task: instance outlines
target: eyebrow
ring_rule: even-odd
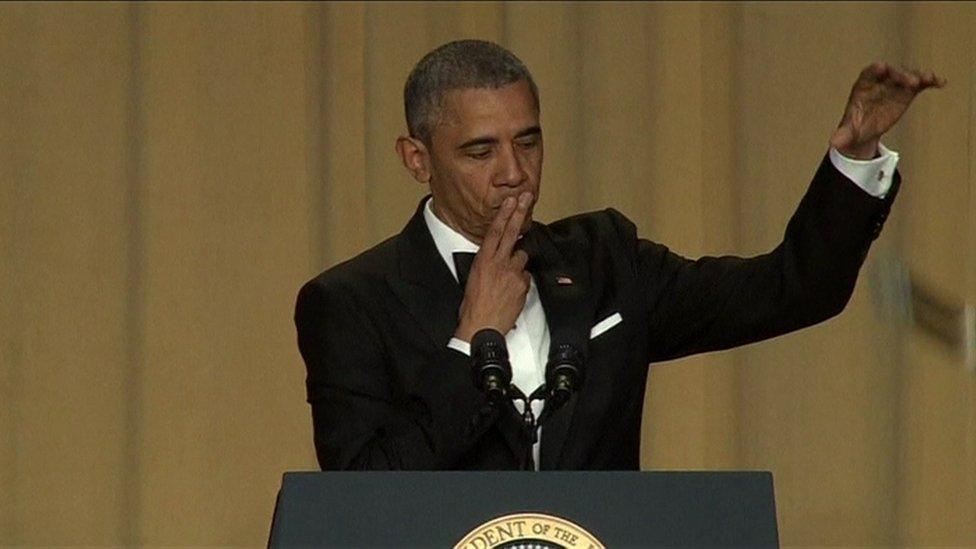
[[[473,146],[489,144],[490,145],[498,143],[498,139],[493,137],[484,136],[474,138],[463,143],[456,148],[460,150],[468,148]],[[541,128],[536,125],[525,129],[516,134],[514,138],[517,139],[531,135],[537,135],[541,134]]]

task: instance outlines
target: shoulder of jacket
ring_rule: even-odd
[[[619,239],[636,239],[636,226],[625,216],[614,208],[608,208],[601,210],[581,213],[559,220],[548,225],[549,229],[556,234],[567,237],[583,237],[588,240],[597,240],[615,237]]]
[[[396,268],[396,241],[399,235],[395,235],[349,259],[343,261],[323,271],[303,285],[302,293],[312,288],[328,291],[347,291],[364,290],[374,285],[383,283],[387,274]]]

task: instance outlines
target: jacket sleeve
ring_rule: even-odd
[[[306,364],[308,400],[312,408],[315,448],[322,470],[370,469],[375,470],[403,469],[418,470],[452,469],[464,453],[471,449],[499,414],[474,387],[459,391],[456,386],[425,387],[423,396],[409,394],[392,379],[387,355],[378,333],[350,292],[338,285],[330,285],[314,279],[305,285],[298,294],[295,317],[299,348]],[[447,368],[468,368],[468,357],[445,346],[435,359]]]
[[[841,174],[825,156],[811,184],[787,226],[783,241],[769,253],[751,258],[711,257],[689,260],[672,253],[665,246],[637,238],[635,226],[620,214],[616,214],[615,224],[625,242],[631,242],[634,255],[634,267],[644,302],[649,333],[649,361],[669,360],[695,353],[725,349],[769,338],[823,321],[839,313],[846,305],[853,291],[858,273],[872,242],[879,234],[900,184],[900,175],[896,173],[892,187],[884,200],[870,196]]]

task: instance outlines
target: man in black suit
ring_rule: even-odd
[[[770,253],[753,258],[708,257],[693,261],[677,256],[662,245],[638,238],[635,225],[613,209],[576,216],[547,225],[531,221],[539,189],[543,157],[538,91],[527,69],[513,54],[492,43],[468,40],[446,44],[422,58],[409,77],[404,93],[409,134],[397,139],[397,150],[410,174],[431,190],[401,233],[310,281],[300,291],[295,314],[300,349],[306,363],[308,399],[312,407],[316,451],[322,469],[638,469],[641,414],[648,363],[758,341],[819,322],[843,310],[871,242],[877,237],[898,188],[897,155],[880,145],[880,136],[899,119],[917,92],[945,84],[932,73],[909,72],[876,62],[860,74],[831,147],[787,227],[783,242]],[[512,363],[514,392],[530,393],[543,383],[550,350],[570,348],[584,359],[584,376],[576,393],[538,428],[525,429],[524,416],[540,416],[543,402],[489,401],[472,380],[471,338],[486,328],[502,334]]]

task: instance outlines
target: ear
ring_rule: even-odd
[[[396,150],[406,168],[419,183],[428,184],[431,178],[430,161],[429,153],[425,144],[418,139],[409,136],[403,135],[396,140]]]

